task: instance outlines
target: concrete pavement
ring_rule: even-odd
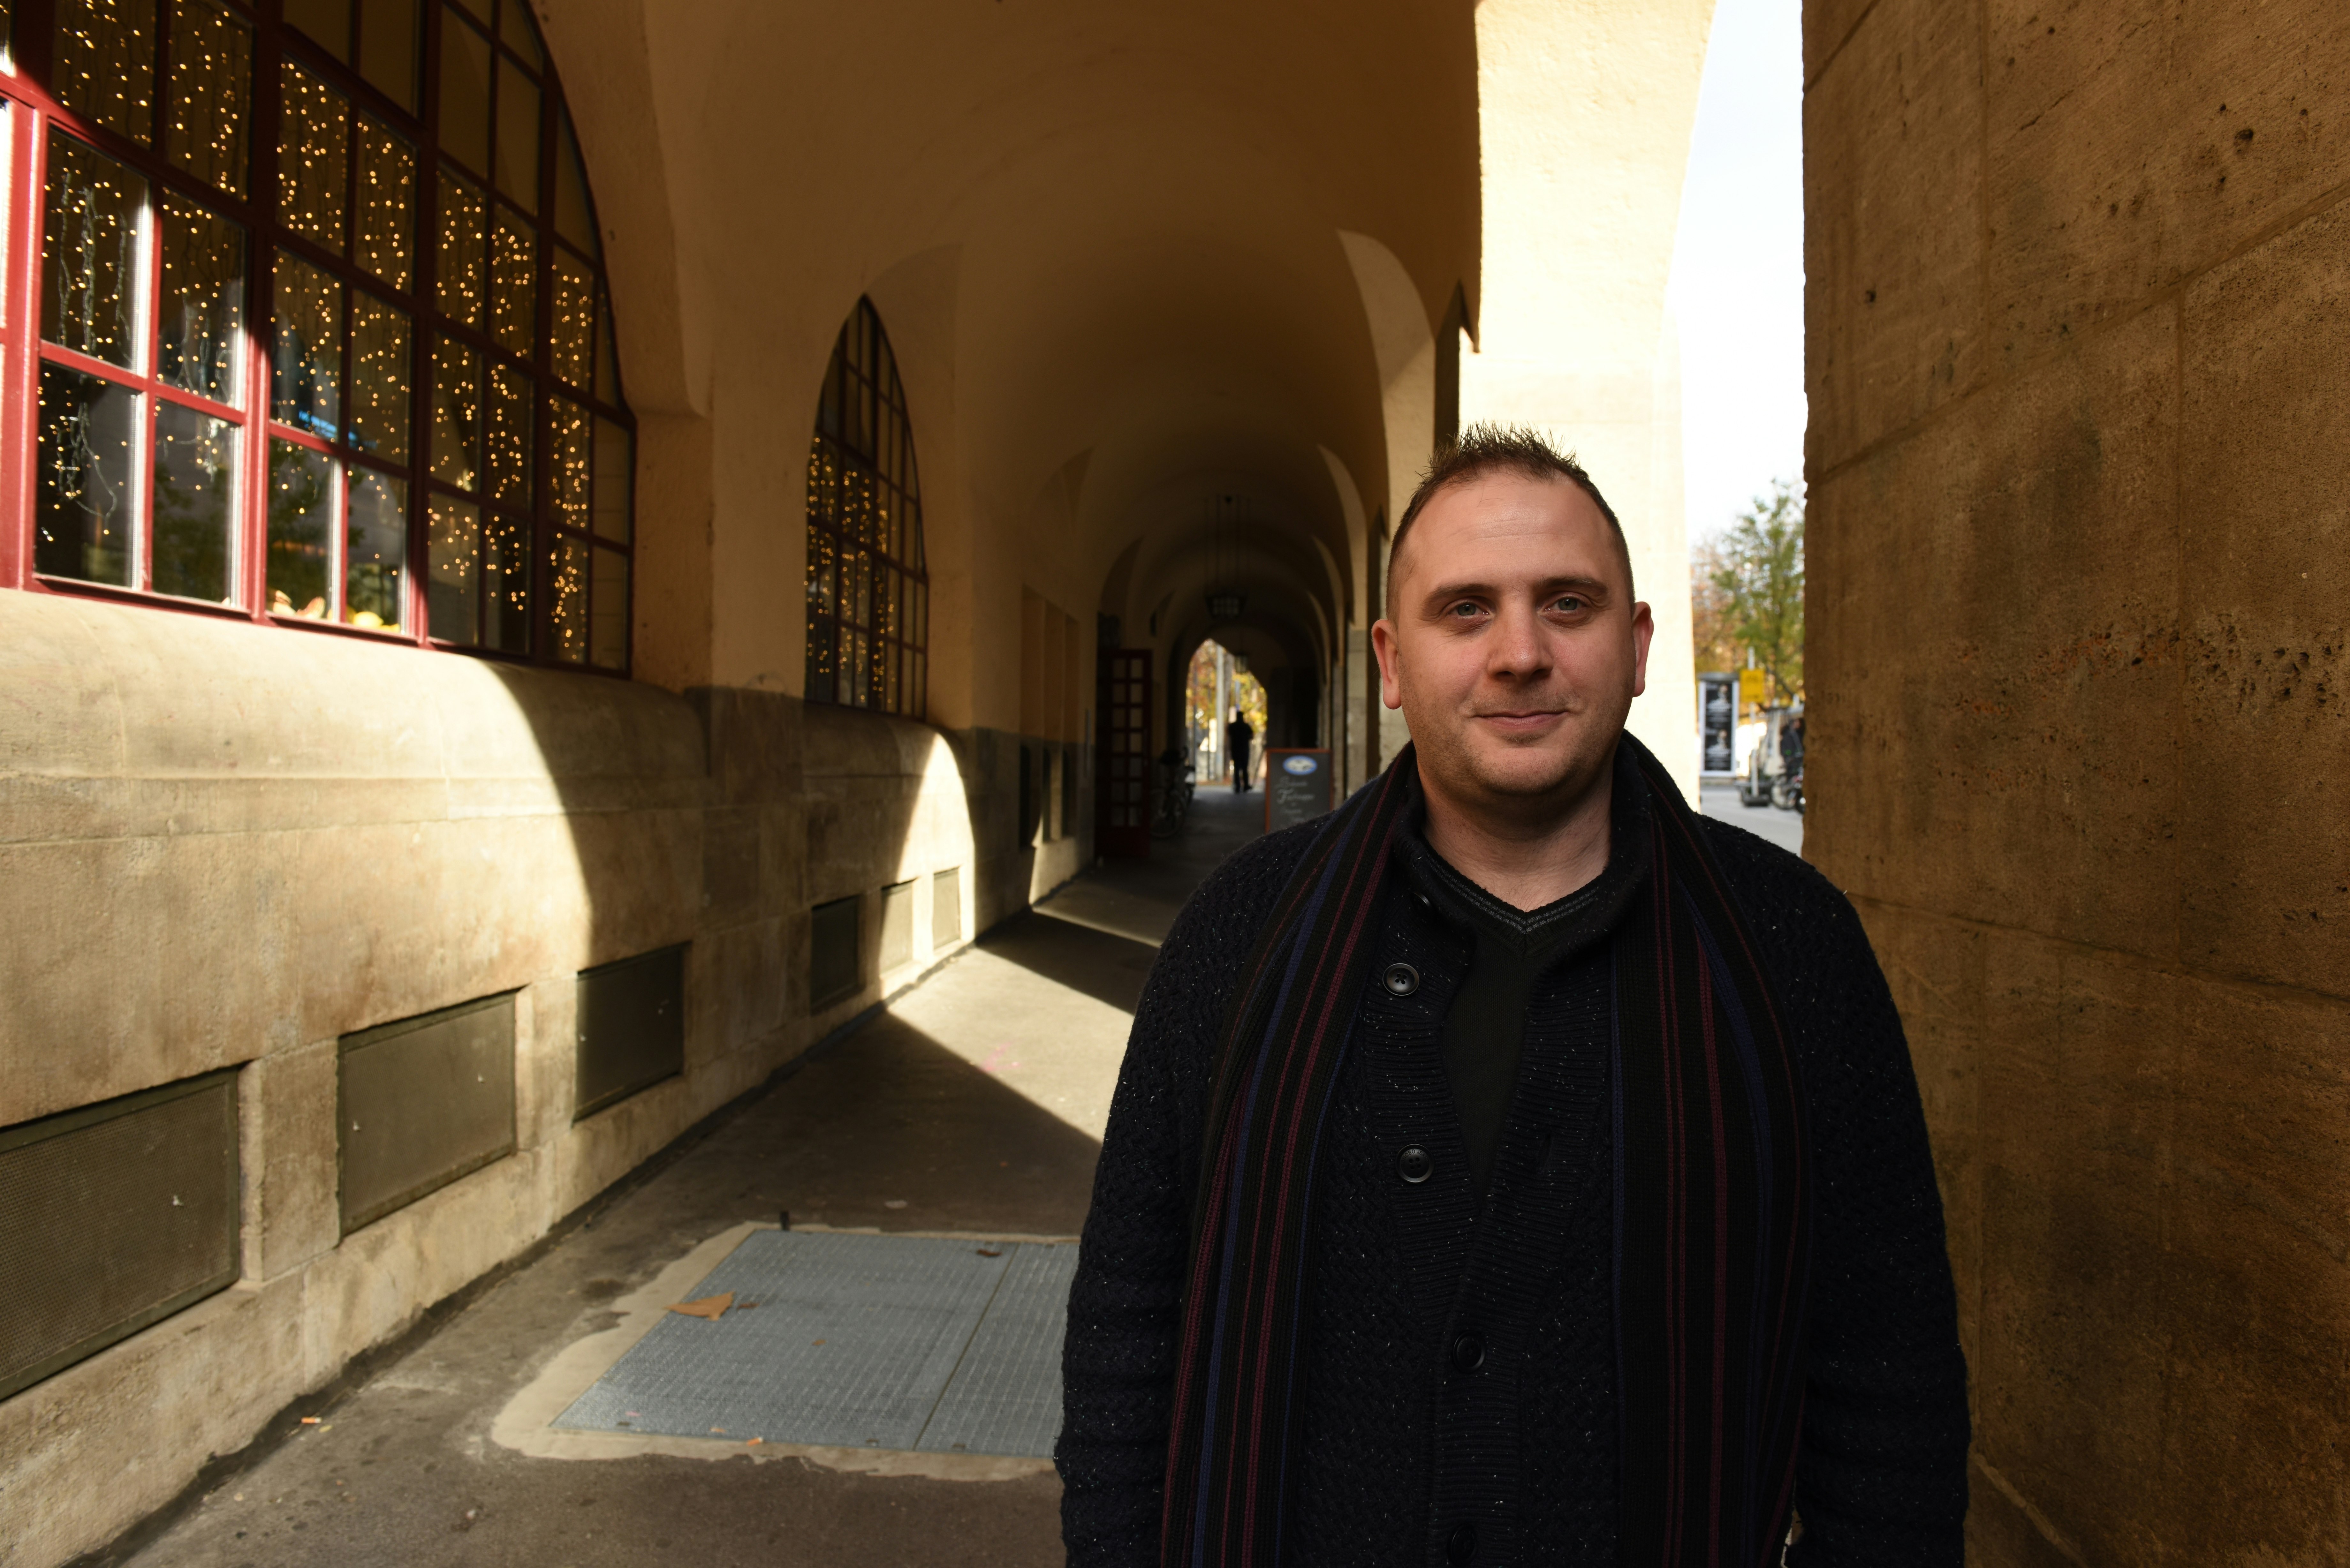
[[[1700,808],[1702,815],[1728,822],[1753,833],[1798,855],[1802,854],[1804,820],[1803,815],[1769,806],[1747,806],[1741,803],[1735,784],[1709,783],[1700,785]]]

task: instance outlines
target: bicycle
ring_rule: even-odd
[[[1176,836],[1184,829],[1196,788],[1196,771],[1193,763],[1171,748],[1159,758],[1155,811],[1149,829],[1151,838],[1164,840]]]

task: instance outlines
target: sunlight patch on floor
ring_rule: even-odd
[[[889,1004],[891,1013],[1061,1121],[1097,1140],[1102,1137],[1131,1021],[1126,1012],[994,954],[983,947],[968,950],[921,985]]]

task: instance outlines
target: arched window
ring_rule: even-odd
[[[904,392],[886,333],[870,301],[861,298],[837,341],[824,381],[810,455],[807,505],[807,628],[806,689],[807,700],[920,716],[927,711],[927,586],[919,479]]]
[[[527,4],[509,0],[15,0],[10,67],[0,77],[11,191],[5,342],[10,416],[0,437],[0,583],[39,590],[113,593],[623,672],[629,664],[633,422],[621,399],[596,219],[571,123]]]

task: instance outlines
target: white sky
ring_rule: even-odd
[[[1716,0],[1668,298],[1679,324],[1682,369],[1683,441],[1688,530],[1692,544],[1719,532],[1776,477],[1800,480],[1806,412],[1804,381],[1800,0]]]

